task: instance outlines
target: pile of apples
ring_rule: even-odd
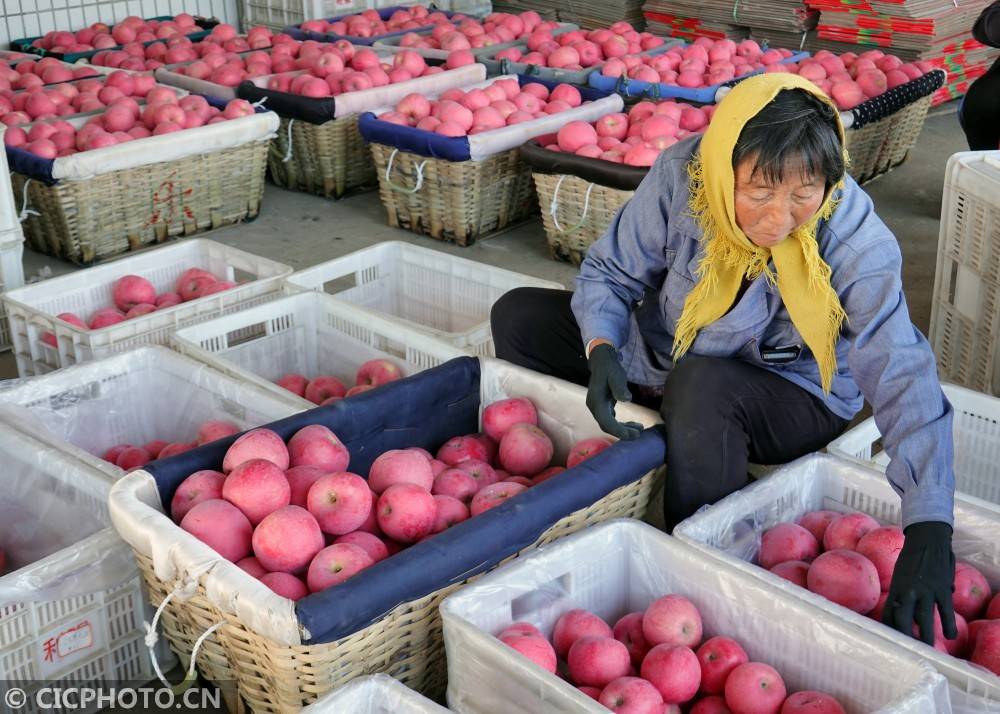
[[[100,458],[119,467],[126,471],[137,469],[156,459],[164,459],[214,441],[239,433],[241,430],[237,425],[225,420],[212,420],[204,423],[199,427],[195,441],[190,443],[184,442],[175,442],[171,443],[161,440],[155,440],[143,445],[121,444],[111,447]]]
[[[763,533],[758,558],[759,565],[781,577],[854,611],[880,622],[897,559],[905,541],[902,529],[895,526],[882,526],[867,514],[856,512],[846,514],[822,510],[805,513],[797,523],[781,523]],[[945,639],[939,614],[935,612],[934,648],[956,657],[968,658],[1000,675],[1000,622],[988,622],[1000,619],[1000,595],[994,597],[989,584],[981,572],[969,563],[960,562],[956,565],[953,599],[958,637],[953,640]],[[982,634],[989,628],[997,634],[983,639]]]
[[[313,98],[322,98],[394,84],[415,78],[443,72],[445,68],[428,66],[423,57],[412,51],[406,51],[393,55],[391,63],[387,62],[370,48],[356,48],[347,41],[342,40],[332,44],[320,44],[318,53],[303,47],[295,64],[308,72],[301,74],[277,74],[269,80],[267,88]]]
[[[171,68],[174,72],[197,79],[205,80],[226,86],[236,86],[242,81],[255,77],[309,68],[311,64],[329,45],[308,41],[301,43],[285,35],[279,35],[274,38],[273,46],[263,50],[257,50],[241,54],[219,49],[205,53],[201,58],[184,65]]]
[[[784,65],[769,70],[795,73],[813,82],[829,96],[840,110],[848,110],[889,90],[922,76],[935,68],[928,62],[905,63],[897,56],[884,54],[881,50],[870,50],[857,54],[850,52],[836,55],[826,50],[822,50],[798,64]]]
[[[12,126],[101,110],[122,98],[130,97],[144,99],[155,86],[155,79],[149,75],[133,75],[117,70],[104,78],[91,78],[5,95],[0,91],[0,122]]]
[[[49,32],[34,41],[31,46],[53,52],[64,53],[87,52],[96,49],[106,49],[134,42],[148,42],[198,32],[202,29],[196,25],[194,17],[187,13],[180,13],[171,20],[145,20],[136,16],[130,16],[110,27],[106,24],[98,22],[75,32],[61,30]]]
[[[287,390],[318,405],[325,406],[341,399],[355,395],[393,381],[400,379],[404,376],[401,369],[395,364],[385,359],[374,359],[366,362],[360,367],[355,376],[355,385],[349,389],[340,379],[331,375],[320,375],[310,380],[298,373],[291,373],[283,376],[275,383]]]
[[[463,14],[454,15],[451,20],[442,12],[431,12],[424,6],[418,5],[411,8],[401,9],[393,13],[388,20],[383,20],[378,11],[370,9],[357,14],[330,21],[322,19],[309,20],[299,26],[302,31],[323,34],[332,34],[349,37],[366,38],[378,37],[391,33],[407,30],[415,30],[438,24],[467,19]]]
[[[15,90],[30,90],[39,88],[44,85],[95,76],[99,74],[93,67],[75,67],[54,58],[44,58],[40,60],[29,60],[19,61],[14,64],[4,61],[0,61],[0,94],[9,93]]]
[[[540,83],[529,83],[521,87],[516,79],[497,79],[485,88],[464,90],[453,88],[442,93],[436,101],[418,93],[411,93],[399,101],[393,110],[378,115],[378,119],[400,125],[413,127],[445,136],[456,137],[476,134],[521,123],[581,106],[584,102],[578,89],[570,84],[561,84],[550,90]]]
[[[631,79],[651,83],[669,84],[687,88],[700,88],[720,84],[772,66],[779,66],[782,61],[793,55],[792,51],[785,49],[772,49],[764,50],[753,40],[744,40],[738,43],[730,39],[714,39],[702,37],[690,45],[670,47],[666,52],[652,57],[632,55],[609,60],[601,70],[602,75],[610,77],[626,76]]]
[[[433,455],[418,447],[387,451],[374,460],[366,478],[347,471],[351,455],[332,430],[317,424],[306,426],[285,443],[275,432],[261,428],[243,434],[227,451],[220,470],[203,470],[190,475],[180,484],[171,502],[171,516],[184,529],[285,597],[293,600],[338,584],[397,551],[495,507],[531,487],[566,470],[552,465],[553,444],[539,427],[536,406],[527,398],[511,398],[489,404],[483,412],[483,433],[451,438]],[[566,465],[570,468],[610,446],[608,439],[585,439],[573,447]]]
[[[681,714],[681,704],[693,704],[683,710],[691,714],[845,714],[844,708],[830,695],[815,691],[802,691],[789,695],[780,674],[770,665],[751,661],[740,643],[726,636],[716,636],[702,642],[703,624],[700,611],[688,598],[671,593],[653,601],[645,611],[626,614],[612,626],[592,612],[577,608],[564,613],[556,622],[550,639],[529,622],[514,622],[498,635],[499,640],[550,673],[565,672],[568,681],[610,710],[622,714]]]
[[[203,96],[189,95],[179,98],[173,90],[166,87],[155,87],[147,94],[145,107],[141,107],[133,97],[123,97],[115,100],[103,113],[88,120],[82,128],[78,129],[64,119],[49,123],[36,123],[27,131],[21,127],[9,127],[5,135],[5,144],[9,147],[19,147],[43,158],[53,159],[149,137],[167,134],[253,115],[256,111],[248,101],[238,99],[232,100],[221,110],[208,104]]]
[[[495,59],[502,59],[534,65],[571,70],[580,70],[597,65],[607,60],[656,48],[664,44],[664,39],[645,32],[639,33],[628,22],[616,22],[609,28],[589,31],[577,30],[554,35],[548,29],[536,30],[529,35],[526,43],[528,51],[515,47],[502,50],[495,55]]]
[[[577,121],[566,124],[555,136],[555,141],[545,145],[545,149],[635,166],[650,167],[661,152],[687,136],[705,131],[715,110],[715,104],[698,107],[667,100],[656,103],[645,101],[637,103],[627,112],[607,115],[592,123]]]
[[[90,61],[96,65],[135,70],[153,70],[164,66],[193,61],[215,55],[226,54],[231,55],[252,50],[268,48],[277,41],[269,28],[262,26],[253,27],[245,37],[236,35],[235,27],[227,24],[216,25],[208,37],[196,43],[186,36],[178,36],[165,41],[147,45],[139,42],[124,45],[119,49],[98,52]],[[290,37],[281,36],[293,42]]]
[[[399,44],[403,47],[452,50],[466,50],[510,42],[529,37],[536,32],[548,32],[551,39],[551,32],[559,27],[559,22],[543,21],[536,11],[527,11],[519,14],[493,13],[486,17],[482,22],[469,18],[457,22],[449,21],[437,23],[430,34],[408,33],[402,37]]]
[[[164,310],[186,302],[234,288],[236,284],[230,281],[220,279],[211,273],[200,268],[190,268],[181,273],[175,284],[175,290],[157,294],[155,287],[146,279],[136,275],[126,275],[116,281],[112,287],[113,307],[98,308],[91,316],[88,323],[72,312],[59,313],[56,318],[84,330],[96,330],[160,310]],[[55,348],[56,340],[52,332],[45,332],[40,339]]]

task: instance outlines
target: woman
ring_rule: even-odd
[[[498,358],[588,386],[587,404],[601,428],[620,439],[637,438],[640,426],[615,421],[614,402],[660,398],[667,438],[665,517],[668,527],[748,483],[747,463],[781,464],[821,448],[840,433],[868,398],[891,460],[887,476],[902,499],[902,522],[906,535],[884,612],[886,622],[909,634],[916,620],[925,641],[932,642],[934,604],[941,610],[945,635],[955,636],[951,591],[954,569],[951,541],[954,480],[952,469],[952,411],[938,384],[934,359],[925,338],[911,325],[901,287],[901,257],[895,238],[874,213],[870,199],[845,172],[844,131],[834,105],[811,83],[794,75],[774,73],[748,78],[722,100],[704,137],[688,138],[665,151],[582,263],[575,293],[523,288],[506,294],[493,309],[492,326]]]
[[[995,150],[1000,148],[1000,59],[998,59],[988,71],[971,85],[964,99],[960,110],[959,117],[971,150]],[[998,0],[983,10],[973,29],[973,37],[983,44],[994,47],[1000,47],[1000,0]]]

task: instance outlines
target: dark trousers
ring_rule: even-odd
[[[1000,69],[995,69],[973,82],[964,98],[960,114],[961,125],[966,135],[970,150],[997,150],[1000,146]]]
[[[669,529],[698,510],[745,486],[748,482],[747,463],[782,464],[820,449],[842,433],[848,422],[831,412],[820,399],[776,374],[739,360],[690,356],[680,361],[667,377],[660,406],[667,435],[667,470],[664,500],[664,519]],[[589,372],[579,328],[570,307],[572,292],[523,287],[507,293],[493,306],[491,322],[497,357],[532,370],[586,386]]]

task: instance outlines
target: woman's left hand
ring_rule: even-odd
[[[905,541],[896,563],[882,618],[883,623],[909,636],[917,637],[933,647],[935,637],[934,616],[935,606],[940,614],[941,625],[945,638],[954,639],[958,636],[952,599],[955,569],[955,558],[952,548],[952,528],[944,522],[921,522],[912,524],[905,530]],[[919,628],[919,637],[914,631],[914,622]]]

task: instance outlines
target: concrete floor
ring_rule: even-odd
[[[489,239],[464,248],[386,226],[385,215],[377,192],[370,192],[335,202],[267,185],[261,217],[251,223],[225,228],[205,235],[226,244],[289,264],[298,270],[386,240],[402,240],[572,286],[576,267],[550,260],[541,220],[536,218],[520,224]],[[947,105],[931,113],[907,163],[869,184],[867,188],[881,217],[898,238],[904,258],[904,285],[914,323],[925,333],[929,323],[936,257],[943,178],[947,160],[953,153],[967,149],[953,106]],[[76,267],[26,250],[25,273],[28,280],[44,268],[58,276]],[[0,362],[0,379],[17,376],[9,353]]]

